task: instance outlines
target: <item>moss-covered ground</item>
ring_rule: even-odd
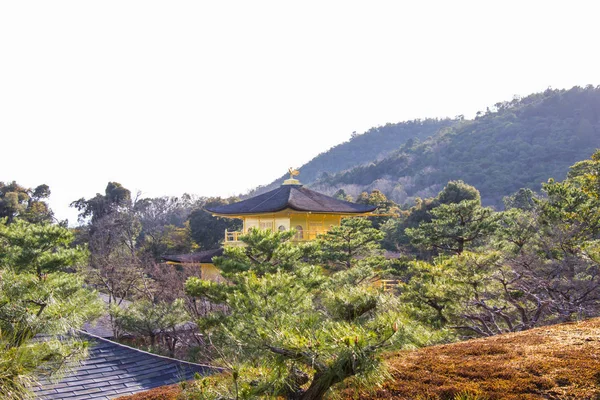
[[[430,347],[417,350],[386,354],[386,360],[392,378],[372,392],[356,392],[349,389],[344,392],[344,397],[351,399],[408,399],[437,400],[466,399],[474,400],[561,399],[600,399],[600,318],[580,322],[543,327],[523,332]],[[119,400],[175,400],[180,388],[176,385],[121,398]]]

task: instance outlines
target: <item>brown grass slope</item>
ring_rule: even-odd
[[[581,322],[544,327],[522,332],[420,349],[416,351],[391,354],[386,357],[392,377],[382,388],[371,394],[359,394],[360,398],[381,399],[454,399],[459,394],[470,394],[472,398],[492,400],[501,399],[600,399],[600,318]],[[348,394],[348,398],[355,398],[357,394]]]
[[[469,399],[487,400],[504,399],[510,400],[533,399],[600,399],[600,318],[580,322],[544,327],[522,332],[463,342],[389,354],[385,358],[393,378],[371,393],[363,392],[357,393],[348,389],[344,394],[347,399],[402,399],[445,400],[455,399],[459,394],[470,394]],[[180,390],[176,385],[121,398],[121,400],[166,400],[175,399]]]

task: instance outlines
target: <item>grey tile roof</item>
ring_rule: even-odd
[[[39,385],[33,388],[35,398],[42,400],[77,400],[110,399],[192,379],[196,373],[203,375],[219,372],[218,368],[181,361],[149,353],[81,332],[82,337],[90,343],[88,358],[70,365],[71,371],[57,382],[51,382],[43,376],[40,380]]]
[[[222,256],[224,249],[219,247],[218,249],[214,249],[202,251],[195,253],[188,254],[170,255],[164,255],[161,257],[163,261],[171,262],[184,263],[212,263],[212,258],[218,256]]]
[[[298,211],[349,214],[357,214],[375,211],[376,207],[362,204],[358,204],[340,200],[314,191],[299,185],[283,185],[278,188],[263,194],[235,203],[206,209],[214,214],[229,215],[234,215],[278,212],[287,208]]]

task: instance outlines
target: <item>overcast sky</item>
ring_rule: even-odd
[[[237,195],[282,175],[289,166],[298,167],[325,150],[371,127],[416,118],[464,115],[470,117],[494,103],[546,89],[600,83],[599,8],[594,1],[388,1],[161,1],[43,1],[5,1],[0,3],[0,181],[16,181],[31,188],[45,182],[52,190],[51,205],[58,217],[75,222],[75,212],[67,207],[71,201],[103,192],[108,181],[116,181],[147,196],[180,195],[185,192],[203,195]]]

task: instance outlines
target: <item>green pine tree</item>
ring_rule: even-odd
[[[383,377],[379,354],[384,347],[417,342],[424,337],[424,330],[401,313],[397,297],[385,294],[371,284],[379,276],[379,267],[364,259],[359,262],[349,261],[341,243],[349,236],[334,234],[326,241],[332,249],[339,248],[339,260],[331,263],[345,268],[330,270],[303,262],[312,246],[298,246],[290,243],[293,233],[253,230],[243,238],[246,247],[226,248],[225,255],[216,261],[228,283],[222,284],[191,278],[186,285],[188,294],[209,299],[223,305],[223,310],[199,321],[199,325],[207,340],[215,346],[216,356],[215,362],[229,369],[229,385],[225,384],[224,376],[205,378],[188,390],[188,395],[197,398],[232,398],[281,397],[297,399],[320,399],[333,388],[352,377],[355,385]],[[362,239],[355,242],[371,248],[371,242]],[[355,238],[361,236],[357,231],[350,236]],[[338,231],[350,228],[351,224],[341,227]]]
[[[0,354],[0,392],[5,399],[21,399],[29,395],[28,389],[40,373],[51,374],[59,372],[66,359],[84,354],[86,344],[75,337],[67,337],[72,329],[79,329],[83,323],[99,313],[102,308],[95,293],[84,288],[84,282],[81,276],[70,271],[77,263],[85,261],[86,253],[83,249],[70,247],[74,235],[64,227],[46,224],[32,224],[16,219],[12,224],[0,223],[0,344],[3,350]],[[49,335],[45,341],[33,340],[35,335]],[[63,336],[61,340],[55,339],[59,335]]]
[[[476,244],[481,240],[495,231],[497,217],[491,208],[482,207],[479,200],[464,200],[458,203],[442,204],[430,211],[432,222],[425,222],[414,228],[407,228],[405,232],[411,239],[414,245],[444,253],[459,254]]]

